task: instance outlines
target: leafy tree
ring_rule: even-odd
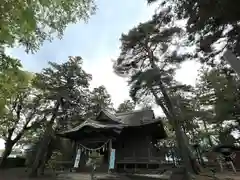
[[[22,81],[23,76],[19,68],[21,65],[18,60],[6,55],[4,49],[6,47],[15,47],[17,44],[25,47],[27,52],[35,52],[45,40],[50,40],[56,35],[60,37],[62,36],[67,24],[74,23],[82,19],[87,20],[90,15],[95,12],[95,7],[94,2],[90,0],[84,1],[74,1],[76,0],[58,2],[48,1],[41,1],[13,2],[5,0],[1,3],[0,10],[0,74],[0,113],[5,113],[6,101],[11,98],[13,91],[15,91],[15,83]],[[14,92],[15,96],[19,92]]]
[[[132,111],[135,109],[135,105],[134,102],[133,102],[129,100],[125,100],[124,102],[119,105],[116,112],[119,113],[127,112]]]
[[[208,123],[212,124],[218,130],[218,134],[221,142],[223,142],[223,138],[220,137],[226,137],[230,136],[231,132],[234,131],[239,130],[239,84],[236,75],[233,71],[229,69],[224,67],[218,66],[217,68],[203,69],[200,74],[200,78],[197,85],[197,89],[199,101],[201,108],[206,110],[208,115],[204,118],[208,120]],[[223,127],[223,124],[230,121],[233,125]]]
[[[12,72],[12,67],[19,68],[20,64],[18,60],[6,55],[5,48],[10,48],[18,46],[23,46],[27,52],[36,52],[46,39],[51,41],[56,36],[61,38],[66,27],[69,24],[75,23],[80,20],[87,20],[90,15],[94,13],[96,8],[95,5],[94,0],[79,1],[77,0],[68,0],[56,1],[42,0],[32,1],[34,0],[26,1],[14,1],[2,0],[0,8],[0,73],[5,75],[5,71],[10,68]],[[3,86],[1,81],[0,86]]]
[[[121,40],[122,43],[120,55],[115,64],[115,71],[119,74],[127,75],[131,79],[129,80],[130,88],[130,95],[134,101],[137,101],[143,97],[149,95],[153,96],[156,102],[162,109],[176,133],[177,141],[181,154],[186,166],[186,170],[192,172],[194,171],[192,165],[196,162],[188,146],[188,143],[182,131],[178,122],[179,117],[177,112],[178,108],[172,101],[172,94],[178,94],[180,91],[189,89],[174,80],[174,73],[180,62],[184,60],[189,55],[185,54],[180,54],[175,51],[171,51],[169,47],[172,44],[174,37],[181,34],[181,29],[175,26],[171,26],[171,22],[173,18],[172,14],[168,12],[163,12],[158,15],[153,17],[153,19],[136,27],[129,31],[127,35],[123,34]],[[191,165],[189,162],[195,162]]]
[[[198,113],[194,106],[192,91],[191,94],[192,95],[185,95],[183,90],[183,94],[179,95],[179,94],[172,97],[172,101],[173,103],[178,105],[178,112],[180,117],[180,123],[186,135],[187,133],[189,138],[190,136],[191,141],[197,141],[196,132],[199,127],[197,121],[196,123],[197,116],[198,118]]]
[[[44,1],[40,0],[34,1],[33,0],[27,1],[13,1],[4,0],[1,2],[0,13],[0,46],[8,46],[21,45],[25,47],[27,52],[32,51],[33,52],[37,50],[42,43],[46,40],[50,40],[56,35],[60,37],[62,36],[64,30],[68,24],[75,23],[81,19],[87,20],[90,15],[95,11],[95,6],[93,0],[80,1],[76,0],[50,1]]]
[[[1,55],[0,53],[0,59],[1,57],[5,60],[4,62],[0,62],[0,113],[4,111],[5,107],[10,99],[17,94],[20,89],[23,89],[28,86],[29,82],[29,81],[32,77],[33,76],[29,73],[21,70],[20,67],[21,65],[17,59],[13,59],[3,54]]]
[[[95,88],[90,92],[89,96],[88,113],[87,117],[94,118],[96,117],[101,110],[103,110],[103,109],[112,111],[113,109],[113,103],[112,103],[110,94],[108,93],[106,88],[104,86],[100,86],[96,88]]]
[[[3,155],[1,159],[0,166],[4,167],[7,158],[12,151],[13,147],[22,137],[26,132],[34,128],[37,124],[41,123],[41,115],[38,113],[41,102],[41,94],[35,91],[31,86],[30,79],[27,73],[22,72],[18,75],[22,75],[22,81],[17,82],[15,81],[16,85],[12,86],[10,84],[9,89],[4,90],[6,95],[8,92],[8,96],[5,98],[4,109],[0,117],[1,126],[0,131],[1,138],[5,139],[5,149]],[[9,78],[13,77],[11,73]],[[20,77],[17,78],[20,79]]]
[[[45,69],[40,73],[36,74],[34,85],[43,92],[44,99],[49,106],[42,111],[48,120],[38,151],[36,154],[36,158],[32,166],[31,176],[37,176],[38,168],[45,165],[47,160],[50,158],[49,151],[51,152],[51,149],[48,148],[50,143],[51,143],[55,132],[61,124],[62,121],[71,120],[71,117],[75,115],[74,113],[77,109],[79,114],[86,103],[88,93],[89,81],[91,80],[91,76],[85,72],[82,68],[82,61],[81,57],[69,57],[68,61],[62,64],[59,64],[50,62],[50,67]]]

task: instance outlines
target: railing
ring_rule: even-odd
[[[155,163],[159,164],[160,163],[164,163],[166,162],[164,157],[123,157],[122,159],[118,159],[117,158],[116,163],[147,163],[152,164],[150,163]]]

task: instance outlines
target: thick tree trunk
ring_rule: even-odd
[[[34,177],[38,176],[38,169],[40,166],[44,158],[44,155],[47,150],[47,145],[48,147],[51,136],[49,136],[50,132],[48,131],[52,131],[48,129],[47,131],[46,129],[46,131],[40,146],[37,152],[36,157],[32,166],[32,171],[31,169],[30,177]]]
[[[210,135],[209,134],[209,133],[206,122],[204,119],[203,122],[205,131],[207,134],[207,136],[209,143],[210,146],[213,147],[213,143]]]
[[[188,151],[188,155],[191,163],[191,167],[195,174],[199,174],[200,170],[201,172],[201,167],[197,160],[197,158],[194,154],[192,149],[189,143],[188,136],[187,138],[186,134],[183,134],[184,142],[185,142],[185,146]]]
[[[175,158],[175,154],[172,148],[171,148],[170,152],[171,150],[171,155],[174,165],[174,167],[177,163]]]
[[[38,170],[41,164],[41,161],[44,160],[44,156],[48,149],[48,147],[50,144],[51,140],[53,136],[54,131],[52,126],[53,126],[55,118],[56,118],[58,110],[59,110],[60,104],[61,103],[57,102],[54,109],[53,114],[50,121],[48,122],[43,138],[39,148],[37,152],[36,157],[32,166],[32,169],[29,175],[31,176],[29,177],[37,177],[38,175]]]
[[[177,144],[180,152],[180,155],[184,163],[185,168],[186,172],[186,180],[190,179],[189,173],[195,173],[195,174],[199,173],[200,170],[199,165],[196,158],[194,158],[194,156],[192,152],[189,148],[189,145],[181,127],[178,119],[176,115],[175,114],[174,108],[168,95],[163,84],[160,81],[160,88],[164,97],[165,102],[167,107],[165,107],[152,88],[151,91],[153,94],[157,102],[157,104],[161,106],[165,114],[169,120],[175,131]]]
[[[11,140],[7,140],[9,141],[5,142],[5,149],[0,160],[0,168],[4,168],[6,165],[7,159],[10,154],[11,154],[14,144]]]
[[[51,158],[51,157],[53,153],[53,148],[52,147],[48,147],[47,153],[45,154],[44,158],[41,162],[39,169],[41,175],[44,175],[44,173],[46,165]]]
[[[173,105],[166,89],[161,79],[161,77],[159,77],[159,81],[158,83],[159,87],[164,99],[165,105],[163,104],[156,94],[152,88],[151,91],[153,92],[157,102],[157,104],[159,103],[165,114],[169,120],[173,127],[175,131],[177,142],[183,162],[184,162],[185,170],[185,179],[188,180],[192,179],[189,173],[197,173],[197,170],[196,165],[198,164],[196,159],[192,158],[193,156],[192,152],[190,151],[189,150],[188,142],[186,142],[186,138],[184,138],[180,124],[178,118],[182,118],[177,116],[177,113],[174,106]],[[147,44],[146,45],[147,55],[148,55],[150,62],[151,67],[154,69],[159,69],[155,62],[156,61],[154,60],[159,58],[155,57],[153,51],[149,48]]]

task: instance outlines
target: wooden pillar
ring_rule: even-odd
[[[112,147],[112,139],[110,139],[109,142],[109,148],[108,146],[109,152],[109,161],[110,163],[110,159]]]
[[[108,152],[109,150],[108,154],[109,152],[108,159],[108,167],[110,163],[111,154],[112,146],[112,139],[110,139],[109,141]],[[108,169],[108,173],[110,173],[110,169]]]
[[[148,143],[148,160],[152,159],[151,158],[151,145],[150,141],[151,143],[150,138],[148,135],[147,139]]]

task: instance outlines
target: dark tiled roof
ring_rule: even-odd
[[[98,129],[104,128],[105,129],[116,129],[117,132],[120,132],[123,127],[119,124],[104,124],[98,121],[91,120],[87,120],[85,121],[79,125],[74,128],[71,129],[63,132],[59,134],[63,134],[70,133],[78,131],[83,128],[86,127],[92,127]]]
[[[154,123],[158,121],[160,121],[155,119],[154,112],[151,110],[138,110],[140,111],[135,111],[124,113],[119,113],[115,114],[120,123],[129,126],[139,126]]]
[[[91,127],[97,129],[111,129],[119,134],[124,127],[128,127],[141,126],[158,122],[162,123],[161,122],[161,121],[157,119],[155,119],[154,112],[151,110],[143,110],[135,111],[124,113],[116,113],[115,115],[105,110],[102,110],[97,117],[96,120],[87,120],[78,126],[70,130],[59,133],[59,135],[62,135],[72,133],[79,131],[83,128],[87,127]],[[109,120],[114,122],[115,123],[111,123],[102,121],[102,117],[108,117]]]

